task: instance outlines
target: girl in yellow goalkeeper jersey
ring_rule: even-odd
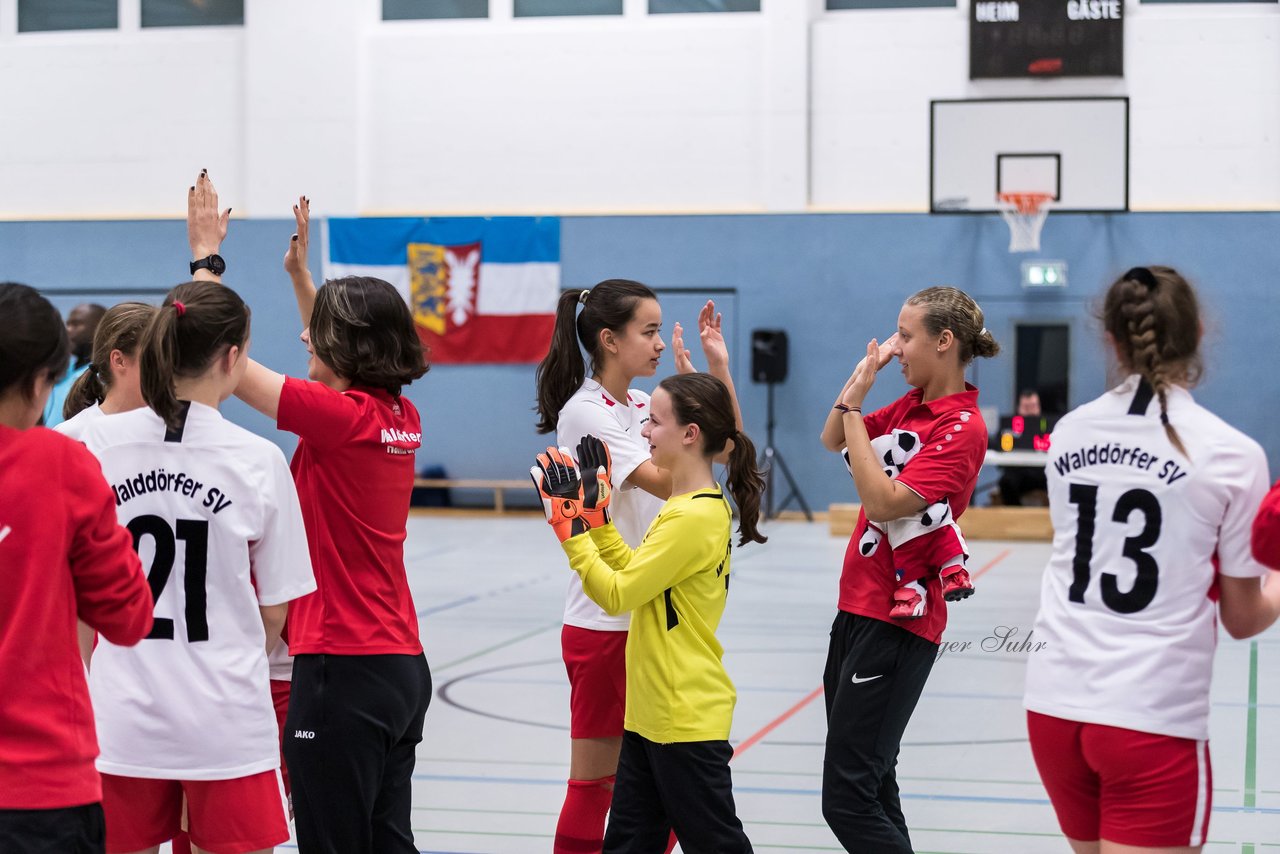
[[[751,846],[736,816],[729,767],[732,750],[728,742],[736,693],[722,662],[723,649],[714,635],[724,610],[729,585],[732,519],[730,507],[712,472],[712,460],[730,445],[727,485],[741,513],[739,545],[766,541],[757,528],[763,480],[756,467],[754,445],[736,426],[729,390],[714,376],[694,373],[664,378],[652,398],[650,419],[641,433],[649,442],[653,464],[671,474],[672,493],[636,550],[629,549],[607,517],[610,494],[608,447],[588,435],[576,449],[582,473],[566,449],[549,448],[531,471],[549,519],[589,597],[609,613],[634,612],[626,648],[627,678],[625,732],[604,846],[606,854],[664,852],[672,829],[688,854],[751,852]]]

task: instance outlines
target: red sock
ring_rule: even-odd
[[[601,854],[606,817],[611,802],[615,777],[608,777],[587,781],[569,780],[567,792],[557,826],[552,854]]]

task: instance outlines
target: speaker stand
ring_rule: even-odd
[[[774,446],[775,417],[774,412],[774,395],[775,383],[767,383],[767,420],[766,445],[761,455],[760,467],[765,481],[764,519],[772,519],[782,512],[794,498],[798,503],[807,521],[812,522],[813,516],[797,482],[789,470],[781,453]],[[775,511],[774,504],[775,474],[776,470],[780,470],[790,490]]]

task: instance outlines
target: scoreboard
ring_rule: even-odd
[[[974,0],[970,5],[970,79],[1069,76],[1123,76],[1123,0]]]

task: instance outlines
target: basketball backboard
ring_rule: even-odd
[[[932,100],[931,104],[930,211],[936,213],[995,213],[999,194],[1013,192],[1051,194],[1054,212],[1104,212],[1128,210],[1128,98],[1123,97]]]

